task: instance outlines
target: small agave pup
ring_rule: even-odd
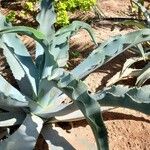
[[[82,118],[84,116],[91,127],[95,137],[98,149],[107,150],[108,148],[107,132],[101,114],[101,106],[118,106],[133,109],[142,112],[146,114],[150,114],[150,93],[149,91],[150,85],[146,85],[139,88],[135,86],[131,88],[122,85],[110,86],[96,93],[89,94],[86,85],[80,80],[93,71],[129,48],[146,41],[150,40],[150,29],[145,29],[122,36],[117,36],[112,38],[98,46],[82,63],[70,72],[64,70],[63,67],[67,64],[68,56],[69,44],[68,40],[75,31],[82,28],[88,31],[96,45],[94,37],[91,30],[90,26],[82,22],[75,21],[67,27],[61,29],[56,32],[54,28],[55,16],[52,0],[42,0],[40,13],[38,14],[37,19],[39,26],[38,31],[32,28],[21,26],[13,27],[8,23],[6,21],[4,16],[0,15],[0,47],[1,47],[12,72],[18,84],[19,88],[17,89],[10,84],[0,75],[0,127],[8,128],[12,126],[19,125],[19,128],[14,133],[5,135],[7,138],[0,142],[0,150],[30,150],[34,149],[39,134],[41,134],[52,150],[63,149],[63,147],[51,141],[56,136],[53,134],[48,136],[49,130],[53,131],[53,128],[48,127],[44,124],[49,124],[54,122],[61,121],[77,120]],[[35,60],[33,61],[26,48],[21,41],[16,33],[28,35],[36,41],[36,49]],[[64,99],[66,95],[71,98],[72,102],[64,103]],[[57,137],[54,141],[58,141]]]

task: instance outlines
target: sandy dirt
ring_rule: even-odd
[[[103,115],[108,132],[110,150],[150,150],[150,117],[141,113],[132,110],[121,108],[116,108],[112,110],[103,113]],[[96,150],[96,146],[94,138],[90,128],[84,119],[83,121],[81,121],[70,123],[63,123],[56,125],[56,128],[61,126],[59,134],[64,141],[70,142],[69,146],[63,149],[67,150],[74,150],[74,149],[78,150],[82,149],[83,150]],[[124,53],[123,55],[116,59],[111,64],[111,66],[107,64],[107,65],[102,68],[98,69],[94,72],[87,76],[84,82],[85,82],[90,90],[94,92],[102,88],[106,85],[108,79],[114,75],[121,68],[121,64],[129,57],[135,55],[132,53]],[[79,51],[82,55],[78,58],[74,58],[70,60],[71,66],[72,67],[76,66],[80,62],[89,54],[94,47],[86,31],[82,30],[71,38],[71,51]],[[130,14],[130,5],[129,0],[98,0],[100,1],[99,5],[102,10],[106,16],[111,17],[132,17]],[[108,21],[102,21],[94,22],[94,20],[91,24],[93,29],[96,36],[97,42],[101,43],[103,41],[107,39],[112,36],[120,34],[124,34],[128,32],[133,31],[130,27],[123,30],[117,26],[113,27],[112,22]],[[36,149],[37,150],[47,150],[47,146],[40,135]]]

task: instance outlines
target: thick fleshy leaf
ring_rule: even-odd
[[[52,81],[47,81],[47,79],[43,79],[39,87],[38,102],[42,107],[37,107],[34,111],[33,109],[33,113],[43,118],[53,118],[57,116],[62,116],[62,118],[67,114],[71,113],[77,110],[78,110],[77,106],[67,100],[67,102],[64,101],[68,98],[67,97],[65,94],[62,94],[62,90],[61,92],[58,88],[57,89],[55,83]]]
[[[61,90],[68,96],[69,96],[78,107],[84,115],[84,116],[91,127],[95,136],[95,138],[97,143],[98,149],[108,149],[107,131],[103,122],[99,105],[95,100],[90,97],[87,91],[87,89],[85,85],[82,81],[77,80],[70,74],[62,70],[62,73],[61,70],[59,75],[57,71],[56,70],[57,77],[56,75],[53,76],[56,76],[53,80],[55,80],[58,87]]]
[[[143,6],[141,6],[143,5],[139,3],[138,0],[133,0],[133,1],[140,9],[143,13],[146,19],[149,26],[150,26],[150,12]]]
[[[77,121],[85,119],[84,115],[83,114],[75,104],[74,105],[70,105],[65,108],[65,109],[60,112],[59,111],[57,115],[57,112],[54,118],[51,118],[50,122],[54,123],[59,122],[68,122]],[[115,108],[113,107],[109,107],[105,106],[107,107],[101,107],[101,111],[104,112]]]
[[[10,112],[0,113],[0,127],[6,127],[15,125],[19,125],[22,124],[22,123],[24,120],[26,116],[24,112],[23,111],[21,112],[16,113],[18,112]]]
[[[47,81],[47,79],[43,79],[39,87],[39,91],[38,96],[39,99],[38,100],[39,103],[44,107],[48,106],[51,102],[51,101],[55,101],[58,97],[60,94],[60,90],[59,92],[57,88],[56,88],[54,83],[52,82],[54,81]]]
[[[96,40],[91,27],[90,25],[84,22],[80,21],[74,21],[73,23],[68,26],[67,26],[63,28],[62,28],[56,32],[56,36],[64,34],[68,32],[72,33],[73,35],[74,32],[79,30],[80,29],[85,29],[90,35],[94,43],[96,44]],[[58,43],[60,43],[59,41]]]
[[[140,69],[136,69],[130,68],[133,64],[139,62],[140,64],[140,61],[149,61],[149,53],[145,53],[145,58],[139,57],[135,57],[127,59],[123,66],[123,69],[111,78],[108,82],[107,86],[108,86],[112,85],[121,80],[124,78],[131,77],[137,77],[136,85],[138,86],[142,86],[149,78],[150,75],[149,71],[150,65],[149,62],[144,68]]]
[[[35,52],[36,50],[35,60],[35,64],[38,69],[40,78],[41,78],[43,70],[45,58],[44,57],[44,49],[41,44],[40,45],[37,41],[36,43],[36,48]]]
[[[3,41],[7,43],[3,48],[4,48],[4,54],[6,54],[6,59],[9,64],[10,65],[14,76],[17,80],[23,93],[32,98],[33,95],[37,95],[37,91],[38,77],[38,73],[30,57],[31,56],[26,56],[25,53],[24,53],[20,51],[16,51],[20,49],[15,49],[14,44],[15,44],[15,40],[14,43],[10,43],[12,42],[8,39],[8,41],[7,42],[5,38]],[[26,83],[26,88],[28,88],[28,89],[24,91],[25,88],[23,87],[25,86],[22,82]],[[15,62],[16,62],[16,64],[12,64],[11,60]],[[18,73],[18,76],[16,71],[18,71],[18,69],[21,74]],[[23,80],[21,81],[19,83],[19,80]],[[15,45],[18,46],[20,45]],[[16,65],[15,67],[13,66]]]
[[[71,122],[85,119],[84,115],[83,114],[80,110],[76,109],[78,110],[72,111],[74,110],[70,111],[70,114],[69,112],[64,115],[61,114],[61,116],[56,116],[53,118],[52,118],[51,122]]]
[[[8,27],[0,30],[0,34],[3,35],[1,34],[15,33],[19,33],[25,35],[27,35],[32,38],[36,40],[36,41],[40,41],[44,39],[45,39],[45,35],[39,31],[33,28],[24,26],[15,26],[11,27]]]
[[[144,29],[142,30],[141,30],[129,33],[125,35],[115,36],[103,43],[94,50],[83,62],[74,69],[73,69],[71,73],[76,77],[81,79],[82,78],[89,74],[91,72],[98,68],[107,62],[111,60],[115,57],[122,53],[126,50],[140,43],[150,40],[150,29]]]
[[[58,108],[60,104],[61,106],[61,101],[59,99],[60,95],[62,92],[56,88],[53,82],[54,81],[47,81],[46,77],[45,79],[42,79],[39,86],[38,96],[38,100],[37,100],[41,107],[37,107],[34,111],[33,109],[33,113],[39,115],[37,116],[41,116],[45,118],[46,116],[48,117],[53,117],[50,114],[51,111],[52,113],[53,114],[56,110],[56,112],[58,111],[57,108]],[[49,113],[49,116],[48,115]]]
[[[9,25],[6,21],[5,17],[0,13],[0,21],[1,19],[0,26],[0,35],[4,34],[13,33],[18,33],[22,35],[26,35],[32,38],[36,41],[40,43],[43,46],[48,45],[48,41],[46,40],[46,36],[41,32],[31,27],[23,26],[11,26],[10,22]]]
[[[99,102],[101,106],[103,106],[122,107],[131,109],[136,110],[149,115],[150,113],[150,93],[149,91],[150,87],[149,85],[138,88],[137,87],[129,88],[128,86],[118,85],[117,86],[113,86],[105,89],[102,91],[96,92],[98,93],[90,96],[94,97],[92,98]]]
[[[35,82],[36,82],[33,76],[34,75],[36,74],[37,77],[38,73],[37,73],[30,55],[28,51],[24,45],[21,41],[16,34],[12,33],[4,34],[6,32],[1,32],[3,29],[6,30],[11,27],[6,21],[4,16],[0,14],[0,20],[1,18],[0,27],[0,33],[3,34],[1,38],[1,42],[0,47],[3,48],[3,52],[9,65],[10,65],[10,69],[11,69],[13,74],[17,81],[19,86],[23,93],[31,97],[33,93],[32,87],[35,91],[33,92],[36,92],[36,87]],[[30,73],[28,67],[30,67],[31,68]],[[9,31],[11,32],[10,29]],[[25,87],[27,88],[24,88]]]
[[[68,53],[69,49],[69,41],[68,39],[70,35],[69,31],[68,33],[64,34],[63,35],[63,39],[61,36],[55,37],[53,41],[52,48],[51,47],[50,52],[54,57],[55,61],[57,61],[59,67],[61,67],[65,66],[69,58],[69,51]],[[56,44],[55,42],[59,42],[57,41],[60,40],[60,38],[62,43],[57,45]]]
[[[120,75],[124,73],[124,71],[125,71],[129,68],[131,68],[131,66],[138,62],[140,63],[140,61],[149,61],[150,59],[150,53],[149,52],[144,54],[144,58],[142,57],[134,57],[127,59],[123,66],[122,70],[121,71]],[[142,68],[141,67],[141,69],[142,69]]]
[[[56,23],[56,15],[54,11],[54,0],[42,0],[40,6],[40,12],[37,16],[37,18],[36,18],[39,24],[39,26],[38,30],[40,31],[47,37],[48,41],[52,41],[51,40],[53,37],[55,32],[54,25],[55,21]]]
[[[61,67],[65,66],[69,58],[69,52],[68,54],[69,48],[69,39],[74,33],[80,29],[85,29],[90,35],[90,36],[95,44],[96,44],[96,42],[91,26],[83,22],[79,21],[74,21],[73,23],[66,27],[62,28],[56,32],[55,36],[53,40],[52,46],[50,50],[50,52],[54,57],[55,61],[57,62],[59,67]]]
[[[139,57],[134,57],[127,59],[123,66],[123,67],[120,74],[122,74],[135,63],[143,60],[143,58]]]
[[[132,87],[127,93],[131,98],[132,96],[132,98],[135,102],[143,104],[143,103],[149,105],[150,107],[150,92],[149,91],[150,85],[146,85],[141,87],[136,87],[132,89]]]
[[[115,74],[112,78],[107,81],[107,85],[105,86],[109,87],[107,86],[111,86],[121,80],[126,79],[131,77],[135,77],[139,76],[139,75],[141,71],[141,69],[137,69],[127,68],[123,73],[119,72]]]
[[[54,24],[56,20],[56,16],[54,11],[54,7],[53,5],[54,1],[52,0],[43,0],[41,3],[40,9],[40,13],[36,16],[38,17],[36,18],[39,24],[38,30],[42,32],[46,37],[49,42],[53,39],[55,33]],[[44,61],[44,49],[40,44],[36,43],[36,54],[35,58],[36,66],[37,66],[40,71],[42,67],[43,69]],[[40,73],[41,75],[41,72]]]
[[[134,77],[138,77],[141,73],[142,69],[134,69],[130,67],[135,63],[139,62],[143,60],[144,62],[144,60],[148,60],[149,59],[149,55],[150,54],[146,53],[144,58],[142,57],[134,57],[127,59],[123,66],[122,70],[117,73],[108,81],[107,86],[110,86],[116,83],[124,78]]]
[[[77,30],[81,28],[82,28],[88,31],[90,34],[94,42],[96,43],[95,39],[92,33],[92,31],[89,25],[85,23],[77,21],[75,21],[68,27],[68,31],[67,32],[66,28],[61,29],[57,32],[55,37],[53,41],[53,43],[50,48],[51,51],[50,52],[54,57],[53,59],[52,56],[49,55],[48,51],[45,51],[45,63],[43,73],[43,78],[47,78],[46,77],[51,75],[51,73],[55,68],[55,66],[57,66],[56,62],[57,62],[59,67],[62,66],[64,66],[67,62],[68,58],[69,42],[68,40],[71,35]],[[57,90],[56,90],[57,92],[59,91]],[[53,60],[54,58],[54,62]]]
[[[15,40],[12,34],[12,38],[10,40],[10,35],[8,36],[3,35],[5,36],[3,37],[2,38],[3,42],[7,44],[6,45],[11,52],[16,56],[16,58],[20,64],[23,68],[31,84],[32,88],[30,95],[31,96],[37,95],[37,88],[39,80],[39,73],[37,69],[32,61],[31,56],[26,53],[26,50],[22,49],[23,48],[24,48],[23,44],[21,45],[19,45],[21,43],[18,43],[18,46],[15,42],[16,42],[16,38]],[[17,32],[23,33],[32,37],[36,40],[42,45],[40,46],[47,47],[46,44],[43,40],[44,36],[39,34],[43,34],[34,29],[26,27],[11,27],[0,31],[0,34],[3,34]],[[22,51],[19,50],[21,49]],[[18,47],[19,46],[21,47]]]
[[[41,79],[48,78],[46,77],[51,76],[52,73],[54,69],[56,69],[58,66],[57,62],[54,60],[54,56],[49,53],[48,48],[45,48],[44,51],[44,57],[45,57],[43,70],[42,74]]]
[[[36,116],[28,114],[20,127],[11,135],[6,139],[5,140],[0,142],[0,149],[5,149],[10,150],[14,149],[15,150],[30,150],[34,149],[37,139],[40,133],[43,126],[43,120],[40,118]]]
[[[28,96],[29,96],[33,95],[33,91],[34,91],[34,95],[36,95],[37,90],[36,88],[38,80],[38,73],[30,56],[26,48],[18,38],[17,35],[12,33],[12,32],[19,32],[24,33],[33,37],[37,40],[41,40],[42,33],[39,32],[34,29],[26,27],[11,27],[6,23],[5,19],[1,14],[0,17],[2,20],[0,26],[0,28],[3,30],[0,30],[0,34],[3,34],[2,39],[2,40],[6,45],[4,49],[6,49],[10,51],[10,53],[6,52],[5,51],[6,57],[6,58],[10,66],[12,66],[12,71],[14,76],[18,79],[24,77],[23,81],[21,81],[27,84],[26,88],[27,89],[21,88],[25,86],[21,84],[22,83],[18,81],[18,82],[20,85],[20,87],[25,94],[29,93],[28,94]],[[18,73],[17,75],[17,70],[14,70],[14,68],[16,69],[17,67],[20,71],[18,72],[21,72],[20,68],[22,67],[23,69],[21,74]],[[16,62],[15,65],[11,63],[12,58]],[[30,83],[25,82],[28,81],[24,78],[28,78],[29,82]],[[31,83],[31,89],[30,86],[29,86]],[[27,68],[31,68],[30,70]],[[6,34],[4,33],[8,33],[9,34]],[[14,55],[15,57],[12,56]],[[24,76],[23,74],[24,71]],[[18,64],[17,62],[18,60]],[[8,56],[10,57],[7,57]],[[20,74],[20,77],[19,76]]]
[[[142,44],[137,44],[137,47],[139,51],[140,51],[142,56],[144,60],[146,60],[145,56],[145,52],[143,47]]]
[[[138,79],[137,77],[136,85],[138,86],[142,86],[146,81],[150,79],[150,63],[149,63],[142,69],[141,74],[140,72]]]
[[[115,24],[120,25],[130,26],[137,27],[138,29],[142,29],[146,27],[146,24],[144,22],[140,22],[136,20],[127,20],[123,21]]]
[[[90,27],[89,25],[82,22],[78,22],[78,21],[70,25],[69,28],[68,33],[66,29],[67,28],[64,28],[58,31],[56,35],[57,35],[54,39],[52,47],[51,45],[51,49],[50,53],[54,56],[54,58],[57,62],[60,67],[60,65],[64,66],[66,63],[68,59],[68,54],[69,46],[68,39],[73,33],[74,32],[79,29],[82,28],[86,29],[90,34],[95,43],[96,43]],[[56,68],[53,66],[57,66],[55,60],[54,62],[52,56],[49,56],[48,52],[45,52],[45,58],[46,56],[44,69],[43,72],[43,78],[47,78],[46,77],[51,75],[52,71]],[[60,93],[59,90],[54,90],[59,93]],[[41,84],[43,84],[42,82],[41,80]],[[47,100],[49,100],[48,98]]]
[[[84,117],[82,116],[84,115],[80,115],[81,113],[79,112],[79,114],[77,113],[76,112],[80,110],[78,108],[74,103],[63,103],[62,101],[63,99],[59,100],[61,101],[57,100],[54,104],[50,104],[46,107],[37,111],[37,108],[36,111],[34,113],[39,116],[43,118],[47,118],[48,120],[50,117],[50,121],[52,122],[56,122],[63,121],[61,122],[65,121],[64,122],[71,120],[73,121],[78,120]],[[79,115],[77,115],[75,114],[77,114]]]
[[[6,58],[7,62],[9,65],[14,77],[15,77],[16,80],[19,87],[23,94],[28,95],[26,96],[32,97],[33,93],[31,84],[28,77],[27,76],[28,74],[26,72],[26,68],[25,70],[17,59],[12,48],[7,46],[3,43],[1,43],[0,47],[3,48],[3,53]],[[30,58],[29,56],[28,62],[30,62]]]
[[[0,106],[0,110],[1,108],[2,112],[17,112],[17,113],[21,111],[22,111],[22,107],[15,107],[14,109],[14,106],[10,105],[9,106],[4,103],[3,105],[1,102]]]
[[[28,98],[23,95],[15,88],[10,84],[1,76],[0,77],[0,105],[5,105],[15,107],[21,107],[28,106],[29,100]]]
[[[17,60],[14,54],[13,55],[13,51],[9,50],[9,49],[5,44],[1,42],[0,45],[1,48],[3,48],[3,53],[6,58],[8,65],[9,63],[10,68],[12,71],[15,78],[18,82],[18,83],[20,86],[23,84],[19,83],[19,81],[21,82],[20,80],[25,77],[25,73],[22,67]]]

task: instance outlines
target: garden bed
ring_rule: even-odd
[[[108,132],[110,148],[110,150],[150,150],[150,117],[141,113],[131,110],[120,108],[115,108],[115,109],[104,112],[103,115]],[[56,144],[61,145],[62,142],[66,142],[65,150],[77,149],[88,150],[95,150],[96,148],[95,141],[91,130],[89,126],[84,119],[80,121],[68,123],[60,123],[55,125],[56,127],[59,126],[63,129],[58,134],[61,142]],[[119,71],[126,59],[136,54],[129,52],[127,52],[121,55],[116,59],[112,61],[111,66],[106,64],[103,68],[98,69],[85,78],[85,82],[87,85],[90,91],[94,92],[100,89],[105,86],[108,80],[118,71]],[[70,42],[71,48],[71,52],[79,51],[78,56],[79,57],[71,56],[70,55],[70,59],[68,63],[69,70],[73,68],[80,62],[89,54],[91,49],[93,45],[89,38],[87,34],[84,30],[82,30],[72,37]],[[134,30],[131,28],[124,28],[122,31],[122,27],[112,25],[114,21],[110,20],[95,21],[94,20],[90,22],[96,35],[97,42],[100,43],[109,37],[120,34],[124,34]],[[122,17],[120,18],[126,17],[131,18],[133,17],[130,12],[129,0],[123,0],[120,4],[120,0],[100,0],[100,6],[105,14],[106,16],[113,17]],[[46,142],[45,144],[42,140],[42,137],[39,137],[39,141],[36,147],[36,150],[47,150]],[[23,41],[28,45],[29,49],[35,48],[33,46],[32,40],[25,37],[23,37]],[[86,148],[86,143],[88,140],[90,144]],[[4,12],[7,10],[3,9],[1,10]],[[6,68],[0,69],[6,71]],[[2,67],[4,66],[2,63]]]

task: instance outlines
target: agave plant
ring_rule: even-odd
[[[116,36],[101,44],[97,44],[94,37],[91,29],[89,25],[82,22],[75,21],[70,25],[55,32],[54,25],[56,18],[52,0],[42,0],[41,3],[40,12],[37,17],[39,24],[38,29],[22,26],[13,27],[10,23],[8,23],[3,15],[0,15],[0,46],[2,49],[7,61],[19,87],[18,89],[5,80],[4,77],[0,76],[0,127],[4,127],[7,129],[4,133],[6,139],[0,141],[0,149],[13,150],[11,149],[20,150],[20,149],[27,150],[34,149],[39,134],[42,134],[50,149],[61,149],[61,147],[53,142],[52,141],[54,134],[48,136],[48,132],[53,130],[53,126],[45,126],[54,122],[76,120],[84,117],[91,127],[94,134],[98,149],[108,150],[107,132],[103,120],[101,113],[101,106],[118,106],[133,109],[142,112],[146,114],[150,114],[150,93],[149,91],[150,85],[145,85],[141,87],[136,86],[132,87],[120,85],[111,85],[96,93],[89,93],[85,84],[82,80],[84,77],[93,71],[131,47],[143,42],[150,40],[150,29],[145,29],[124,35]],[[68,39],[80,28],[87,30],[96,46],[96,48],[84,61],[71,71],[66,71],[63,67],[67,64],[69,47],[69,43]],[[36,42],[36,50],[35,59],[33,60],[26,48],[19,38],[23,34],[33,38]],[[17,125],[19,126],[14,133],[9,134],[9,128]],[[66,96],[70,97],[72,102],[65,101]],[[149,76],[144,76],[144,78],[149,78]]]
[[[144,5],[144,1],[143,0],[139,1],[141,0],[131,0],[132,2],[133,3],[138,7],[140,15],[139,13],[140,17],[141,15],[141,11],[144,17],[145,17],[146,21],[143,20],[143,21],[139,19],[140,20],[126,20],[118,24],[122,24],[123,25],[136,27],[140,29],[145,28],[149,28],[150,26],[150,11],[145,8]]]
[[[135,79],[135,84],[137,87],[141,87],[142,86],[148,81],[150,77],[149,78],[150,72],[149,73],[150,67],[150,53],[148,52],[147,51],[144,55],[144,57],[138,57],[138,56],[127,59],[123,66],[122,70],[117,73],[108,81],[107,86],[110,86],[116,84],[116,83],[122,81],[120,80],[125,80],[130,77],[131,78],[135,78],[136,80]],[[145,66],[140,68],[139,65],[137,69],[136,67],[136,64],[141,64],[139,63],[144,62]]]

